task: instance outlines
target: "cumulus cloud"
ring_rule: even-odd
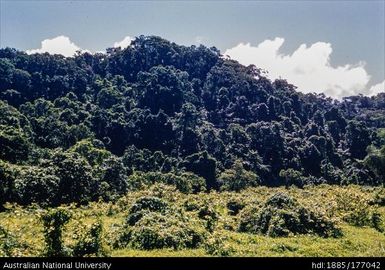
[[[44,53],[46,52],[52,54],[60,54],[66,57],[70,57],[74,55],[77,51],[85,51],[87,50],[82,50],[81,48],[71,41],[69,37],[61,35],[61,36],[56,37],[51,39],[46,39],[41,42],[41,47],[42,48],[29,50],[25,51],[29,54],[38,53]]]
[[[116,42],[113,44],[113,47],[116,48],[121,47],[119,48],[123,49],[129,46],[133,40],[130,36],[125,36],[123,40]]]
[[[385,80],[381,83],[379,83],[370,87],[368,95],[370,96],[374,96],[380,93],[384,93],[385,91]]]
[[[334,98],[341,98],[345,96],[360,94],[368,94],[368,84],[370,77],[366,71],[363,62],[334,67],[330,63],[330,57],[333,51],[330,43],[320,42],[315,43],[309,46],[302,44],[290,55],[283,54],[279,51],[286,40],[278,37],[272,40],[266,40],[254,47],[249,43],[241,43],[234,47],[225,51],[225,54],[245,65],[253,64],[260,68],[267,70],[269,79],[282,78],[297,86],[299,91],[306,93],[312,92],[319,93],[323,93]]]

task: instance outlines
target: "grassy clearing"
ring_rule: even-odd
[[[261,187],[249,189],[238,193],[228,192],[218,193],[214,192],[187,195],[175,191],[171,186],[156,185],[148,189],[131,193],[113,203],[98,202],[84,206],[68,205],[62,207],[68,210],[72,216],[71,220],[66,226],[64,237],[65,245],[71,247],[90,224],[99,219],[103,222],[104,230],[103,235],[106,248],[111,256],[147,257],[154,256],[177,256],[181,257],[192,256],[211,256],[203,246],[196,249],[184,249],[180,250],[166,249],[160,249],[147,251],[129,248],[117,248],[112,245],[116,240],[124,225],[130,207],[138,198],[148,195],[160,197],[177,207],[186,209],[208,204],[218,213],[218,220],[212,233],[207,233],[214,239],[220,237],[223,241],[222,246],[229,251],[226,255],[233,256],[361,256],[385,256],[385,234],[369,226],[363,225],[353,226],[351,222],[345,222],[350,215],[359,220],[360,216],[375,211],[381,216],[384,227],[385,207],[371,203],[376,194],[383,194],[385,189],[354,186],[345,187],[324,185],[316,187],[306,187],[305,189],[291,188],[287,190],[283,188],[271,188]],[[258,204],[277,192],[285,192],[299,201],[302,205],[333,218],[343,231],[343,236],[339,238],[324,238],[311,235],[294,235],[274,238],[261,235],[237,232],[240,214],[231,215],[227,207],[228,202],[233,201],[241,202],[246,205],[253,203]],[[0,213],[0,226],[9,232],[12,236],[13,241],[8,255],[17,256],[39,256],[43,251],[44,247],[43,228],[39,218],[46,211],[36,206],[24,208],[14,205],[6,205],[6,211]],[[196,219],[196,211],[191,210],[186,212],[191,220]]]

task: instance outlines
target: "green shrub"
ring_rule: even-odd
[[[92,256],[98,256],[98,257],[106,255],[106,251],[103,245],[102,237],[103,229],[102,223],[99,220],[91,225],[89,229],[81,238],[76,244],[73,249],[73,256],[77,257]]]
[[[363,227],[366,226],[371,227],[381,232],[384,230],[382,223],[382,218],[380,213],[379,213],[375,210],[370,208],[366,205],[361,206],[347,213],[342,219],[351,225],[359,227]]]
[[[102,184],[103,189],[99,189],[100,196],[106,201],[110,201],[115,199],[127,193],[128,189],[128,172],[120,159],[116,157],[112,156],[113,157],[106,158],[100,166],[99,168],[100,172],[100,179],[99,188]]]
[[[11,257],[17,255],[17,250],[24,248],[29,248],[25,244],[21,244],[15,236],[10,232],[1,226],[0,227],[0,257]]]
[[[127,218],[127,224],[131,225],[132,226],[142,218],[146,213],[151,212],[158,212],[165,213],[166,210],[169,209],[168,204],[161,199],[157,197],[154,197],[148,196],[146,197],[142,197],[137,200],[132,206],[129,212],[129,214]]]
[[[164,214],[155,212],[150,212],[141,218],[131,229],[129,233],[129,240],[132,247],[146,250],[166,248],[180,249],[187,248],[195,248],[199,246],[203,239],[202,233],[200,231],[193,228],[189,221],[178,215],[171,213]]]
[[[292,198],[283,193],[277,193],[268,199],[262,207],[252,206],[245,208],[242,212],[241,221],[239,227],[239,231],[242,232],[259,233],[273,237],[285,237],[294,234],[315,234],[324,237],[337,237],[341,235],[341,230],[329,219],[325,216],[320,216],[308,209],[304,207]]]
[[[193,200],[190,198],[186,200],[185,201],[183,205],[185,210],[188,211],[196,211],[200,209],[201,205],[202,204],[196,201],[197,200]]]
[[[130,176],[128,180],[129,186],[131,190],[136,190],[152,184],[161,183],[174,186],[181,192],[186,194],[202,192],[206,190],[206,186],[205,179],[193,173],[189,172],[184,172],[180,174],[169,173],[153,172],[149,172],[145,173],[141,172],[137,172]]]
[[[332,214],[339,217],[344,221],[353,226],[362,227],[366,226],[374,228],[377,230],[382,231],[382,219],[381,215],[377,212],[377,208],[381,203],[383,193],[382,189],[376,192],[374,196],[369,194],[357,191],[353,189],[349,189],[349,191],[343,190],[337,193],[334,199],[335,205]]]
[[[10,164],[0,160],[0,211],[3,210],[3,204],[8,201],[10,201],[12,196],[14,183],[16,178],[16,171],[14,167],[16,167]]]
[[[26,170],[25,168],[15,181],[15,192],[17,195],[17,200],[19,204],[27,205],[33,203],[37,203],[52,206],[57,204],[58,202],[59,184],[60,180],[57,176],[50,174],[48,170],[43,168],[35,167],[28,167]]]
[[[233,254],[235,250],[229,245],[227,243],[226,244],[227,238],[222,236],[218,234],[214,234],[209,236],[208,239],[206,239],[204,247],[207,254],[215,256],[229,256]]]
[[[238,215],[238,214],[245,206],[245,204],[239,200],[230,200],[226,205],[229,214],[234,216]]]
[[[372,199],[369,203],[373,205],[384,206],[385,206],[385,189],[381,189],[375,193]]]
[[[52,209],[47,213],[42,216],[42,220],[44,228],[44,237],[46,245],[44,255],[48,257],[57,257],[68,256],[69,252],[64,246],[62,237],[63,229],[64,225],[69,222],[71,216],[69,212],[63,209]]]
[[[286,188],[292,185],[302,188],[304,185],[304,178],[301,172],[295,170],[291,168],[290,168],[286,170],[282,170],[279,172],[279,176],[284,180]]]
[[[51,167],[55,174],[60,180],[59,187],[60,203],[70,203],[74,202],[80,204],[89,202],[96,197],[97,193],[95,189],[97,182],[93,175],[93,170],[86,160],[77,153],[75,152],[64,152],[56,151],[53,156]]]
[[[123,232],[116,246],[125,246],[129,244],[134,248],[143,249],[147,250],[161,248],[172,248],[176,249],[189,248],[195,248],[202,242],[203,236],[203,231],[197,224],[186,218],[184,212],[180,209],[171,208],[166,202],[159,198],[147,196],[139,198],[132,206],[129,212]]]
[[[379,212],[373,212],[371,216],[371,227],[372,227],[377,230],[377,231],[382,232],[384,231],[383,222],[381,214],[377,213]]]
[[[218,179],[218,182],[220,186],[220,190],[225,191],[236,191],[238,192],[245,188],[258,186],[260,184],[260,180],[258,176],[254,173],[250,171],[244,169],[241,161],[237,160],[234,164],[232,168],[221,173]]]
[[[198,217],[203,220],[205,221],[206,225],[205,224],[206,229],[210,232],[213,232],[218,221],[218,214],[209,204],[205,204],[204,206],[199,209],[198,213]]]

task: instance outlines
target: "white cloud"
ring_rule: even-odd
[[[369,91],[367,85],[370,79],[370,75],[366,71],[362,62],[358,63],[354,65],[348,64],[341,66],[333,67],[330,63],[330,57],[333,51],[330,43],[320,42],[315,43],[308,47],[306,44],[302,44],[290,55],[283,54],[279,51],[285,40],[277,37],[273,40],[266,40],[254,47],[248,43],[241,43],[234,47],[225,51],[225,54],[245,65],[253,64],[260,68],[267,70],[269,79],[285,78],[289,82],[297,86],[299,91],[306,93],[312,92],[323,93],[334,98],[340,98],[346,96],[360,94],[358,93],[367,94]]]
[[[84,50],[83,50],[69,39],[69,37],[61,35],[61,36],[56,37],[51,39],[46,39],[41,42],[41,47],[42,48],[29,50],[25,51],[29,54],[38,53],[43,53],[47,52],[51,54],[60,54],[67,57],[73,56],[76,52],[77,51],[86,51]]]
[[[125,38],[124,36],[124,39],[118,42],[115,42],[113,45],[114,48],[122,47],[120,48],[123,49],[129,46],[133,40],[130,36],[126,36]]]
[[[385,91],[385,80],[381,83],[377,83],[379,84],[374,85],[369,89],[369,93],[367,94],[370,96],[374,96],[380,93],[384,93]]]

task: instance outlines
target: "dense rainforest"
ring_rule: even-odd
[[[83,203],[99,199],[112,200],[140,185],[157,182],[175,185],[181,192],[192,193],[211,189],[238,191],[251,186],[299,186],[325,183],[341,185],[353,184],[368,185],[383,185],[385,181],[385,93],[374,97],[358,96],[347,97],[339,101],[317,94],[304,94],[296,91],[296,87],[282,79],[270,81],[264,71],[254,66],[244,66],[222,55],[215,47],[195,46],[181,46],[155,36],[139,36],[126,49],[110,48],[104,53],[91,54],[86,52],[67,58],[60,55],[40,54],[28,55],[24,52],[9,48],[0,49],[0,203],[15,202],[22,204],[36,203],[49,206],[72,202]]]

